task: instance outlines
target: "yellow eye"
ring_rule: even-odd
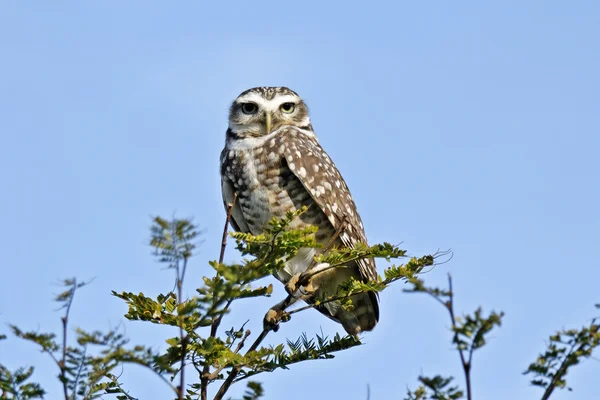
[[[288,103],[283,103],[280,108],[282,112],[287,113],[292,113],[295,109],[295,104],[290,102],[286,102]]]
[[[255,114],[258,108],[256,104],[252,103],[243,103],[241,106],[242,112],[245,114]]]

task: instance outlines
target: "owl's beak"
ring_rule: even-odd
[[[266,133],[267,135],[271,133],[272,123],[272,116],[271,112],[267,111],[266,114],[265,122],[266,128]]]

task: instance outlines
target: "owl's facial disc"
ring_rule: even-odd
[[[256,137],[266,136],[283,126],[294,126],[302,128],[310,125],[310,120],[308,114],[308,110],[300,97],[295,94],[285,93],[277,93],[272,98],[268,98],[261,93],[249,91],[239,96],[233,103],[230,110],[229,127],[231,132],[239,138]]]

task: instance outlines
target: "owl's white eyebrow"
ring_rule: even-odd
[[[272,100],[268,100],[256,93],[249,93],[245,95],[240,97],[235,101],[238,103],[252,102],[256,104],[261,108],[274,111],[283,103],[288,102],[295,102],[299,100],[298,97],[291,95],[276,95]]]

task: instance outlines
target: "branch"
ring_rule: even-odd
[[[473,351],[473,345],[471,348],[469,357],[469,361],[466,361],[463,351],[460,347],[457,346],[463,369],[465,377],[465,381],[467,392],[467,399],[472,400],[470,373],[471,367],[470,359]],[[453,291],[452,282],[452,278],[450,274],[448,274],[449,296],[449,300],[445,305],[450,315],[452,326],[455,327],[456,325],[456,320],[454,312]],[[458,332],[455,331],[454,337],[454,341],[458,343]]]
[[[67,302],[66,306],[65,315],[61,318],[63,330],[63,342],[62,357],[59,363],[61,379],[63,386],[63,393],[66,400],[68,400],[68,392],[66,372],[67,341],[67,332],[68,322],[70,310],[73,300],[77,286],[77,282],[76,278],[73,278],[72,285]]]
[[[223,231],[219,261],[219,263],[223,263],[225,251],[227,244],[227,240],[228,226],[230,222],[232,215],[234,206],[237,200],[237,196],[238,196],[237,192],[234,192],[232,200],[227,206],[226,219]]]
[[[565,357],[557,371],[552,378],[552,379],[545,391],[541,399],[542,400],[548,400],[556,387],[557,383],[562,377],[565,373],[568,367],[569,358],[575,348],[576,342],[574,342],[570,349],[568,353]],[[585,345],[585,343],[581,345],[577,351],[582,351]]]
[[[238,194],[234,191],[232,201],[227,206],[226,218],[223,230],[219,260],[219,264],[223,263],[227,242],[228,227],[232,216],[234,206],[237,200]],[[200,375],[201,385],[201,391],[200,396],[201,400],[207,400],[207,394],[208,384],[210,380],[210,366],[206,362]],[[234,299],[229,299],[223,311],[219,316],[213,317],[211,328],[210,337],[216,337],[217,331],[223,316],[231,304]]]
[[[114,376],[110,376],[109,378],[113,384],[127,400],[137,400],[136,398],[132,397],[129,393],[125,391],[121,384],[119,383],[117,377]]]
[[[552,336],[549,340],[565,345],[571,342],[571,345],[560,364],[555,373],[550,372],[556,364],[555,359],[560,357],[561,351],[556,348],[552,349],[552,354],[545,359],[551,364],[544,372],[545,377],[551,376],[552,378],[548,384],[541,400],[547,400],[557,387],[566,386],[565,377],[569,368],[579,363],[581,358],[587,358],[591,357],[593,349],[600,344],[600,326],[595,323],[597,319],[593,319],[589,328],[584,327],[579,331],[564,331]],[[539,372],[534,369],[532,364],[525,373],[532,372]],[[565,342],[561,338],[562,335],[573,337]]]
[[[79,382],[80,378],[81,378],[87,354],[87,344],[84,344],[82,352],[82,356],[80,360],[76,376],[74,382],[73,389],[73,393],[77,393],[77,389]]]
[[[187,344],[188,338],[184,331],[184,317],[181,315],[179,315],[179,327],[181,346],[181,357],[180,382],[178,390],[178,400],[184,400],[185,384],[185,360],[187,349]],[[188,257],[184,255],[184,259],[182,269],[180,274],[179,265],[179,260],[176,264],[177,281],[178,299],[178,303],[181,304],[182,302],[182,293],[183,281],[187,267]]]

